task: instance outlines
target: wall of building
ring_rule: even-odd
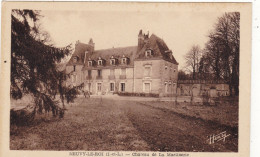
[[[133,92],[133,68],[123,68],[124,69],[126,70],[125,75],[122,74],[122,68],[107,68],[102,69],[101,67],[102,73],[101,78],[98,78],[98,69],[91,69],[91,77],[92,78],[88,77],[88,70],[83,71],[84,77],[84,81],[85,90],[89,91],[89,82],[91,85],[90,92],[93,94],[99,94],[97,95],[104,94],[111,94],[119,92],[121,92],[121,83],[124,83],[125,85],[124,92]],[[110,83],[114,83],[114,90],[112,91],[111,92]],[[101,83],[101,91],[98,91],[98,84]],[[111,75],[111,69],[114,69],[114,75]]]
[[[76,86],[81,84],[83,81],[82,79],[83,75],[82,71],[83,65],[76,65],[75,68],[75,72],[74,70],[74,66],[72,65],[68,65],[70,66],[66,66],[66,71],[67,75],[68,73],[72,73],[71,74],[70,78],[66,81],[67,86],[72,85]]]
[[[161,63],[161,71],[160,69],[162,83],[161,88],[162,86],[162,92],[164,96],[172,96],[176,94],[177,83],[178,77],[178,65],[162,60]]]
[[[178,66],[169,62],[165,61],[161,59],[155,59],[151,60],[136,60],[134,63],[134,92],[137,93],[146,93],[148,92],[147,87],[146,84],[150,84],[150,90],[149,92],[152,93],[160,94],[160,96],[167,96],[174,95],[176,92],[176,86],[178,74]],[[150,67],[150,74],[148,77],[146,74],[146,67]],[[166,86],[167,90],[165,90],[165,83],[167,83],[167,88]]]

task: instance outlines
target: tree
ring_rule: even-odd
[[[31,10],[12,10],[11,21],[11,91],[11,95],[14,99],[18,99],[22,98],[24,94],[28,94],[29,93],[33,95],[35,102],[35,106],[34,110],[36,110],[41,113],[44,108],[46,112],[51,110],[54,116],[58,115],[63,116],[64,112],[64,104],[62,99],[63,109],[59,106],[57,101],[55,101],[55,96],[58,92],[63,98],[67,93],[67,92],[72,90],[74,95],[78,93],[77,90],[78,87],[68,87],[64,86],[64,82],[67,76],[64,72],[57,69],[57,64],[66,56],[70,54],[71,50],[71,45],[62,48],[58,48],[50,44],[50,37],[47,32],[41,31],[38,24],[39,19],[41,16],[39,11]]]
[[[222,17],[218,18],[218,20],[213,31],[209,34],[209,40],[206,45],[206,52],[205,56],[210,60],[210,65],[214,73],[215,79],[222,79],[228,82],[230,87],[231,95],[233,88],[235,92],[235,96],[239,94],[239,62],[240,30],[240,14],[237,12],[232,12],[230,13],[225,13]]]
[[[199,63],[201,56],[201,50],[199,46],[200,45],[193,45],[189,52],[185,55],[186,65],[187,69],[190,69],[192,72],[192,79],[197,79],[197,74],[199,70]]]
[[[179,70],[178,73],[178,80],[188,80],[189,79],[189,75],[184,72],[185,71]]]

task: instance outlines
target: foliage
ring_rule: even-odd
[[[35,109],[37,109],[40,114],[44,108],[45,111],[52,111],[53,115],[55,116],[59,114],[62,117],[64,113],[64,109],[63,110],[54,99],[56,94],[59,93],[63,98],[67,91],[71,91],[64,86],[64,82],[67,76],[64,72],[57,69],[57,64],[61,62],[63,58],[69,55],[71,51],[71,45],[62,48],[58,48],[50,44],[50,36],[45,32],[40,29],[38,22],[41,16],[39,11],[31,10],[12,10],[11,21],[11,96],[15,99],[20,99],[23,95],[28,93],[32,93],[35,99]],[[68,95],[76,94],[75,92]],[[75,97],[70,96],[71,99]],[[63,104],[63,109],[64,107],[64,103]]]
[[[148,97],[159,97],[159,94],[153,93],[136,93],[122,92],[118,92],[117,94],[121,96],[133,96]]]
[[[67,103],[73,102],[73,101],[76,97],[79,93],[80,95],[80,92],[84,85],[84,83],[82,83],[82,84],[73,88],[69,87],[65,88],[66,93],[65,91],[65,97],[67,101]]]
[[[178,73],[178,80],[188,80],[193,79],[191,77],[193,76],[189,76],[191,75],[186,73],[182,70],[179,70]]]
[[[240,48],[239,50],[240,44],[240,14],[237,12],[231,12],[229,13],[225,13],[223,16],[219,17],[217,22],[214,27],[214,29],[210,32],[208,41],[205,45],[204,49],[200,51],[198,46],[193,46],[190,50],[185,57],[187,66],[188,68],[192,69],[193,79],[201,79],[206,80],[210,79],[219,80],[223,80],[228,83],[230,88],[231,94],[234,88],[235,95],[239,95],[239,54]],[[198,53],[201,52],[202,56]]]
[[[214,75],[214,79],[222,79],[228,82],[230,86],[230,91],[235,90],[235,94],[238,95],[239,91],[238,87],[239,83],[239,64],[240,30],[240,14],[237,12],[233,12],[229,13],[225,13],[222,17],[219,18],[214,30],[209,34],[209,40],[206,45],[204,57],[205,58],[205,62],[211,70]]]
[[[193,45],[189,52],[185,55],[186,65],[186,66],[189,70],[190,68],[192,72],[192,78],[195,79],[196,79],[196,74],[198,73],[199,69],[199,61],[201,57],[201,50],[199,46],[197,45]]]

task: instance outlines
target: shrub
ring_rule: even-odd
[[[159,94],[153,93],[136,93],[122,92],[121,92],[116,93],[120,96],[131,96],[146,97],[159,97]]]

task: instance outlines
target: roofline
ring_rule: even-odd
[[[134,47],[139,47],[137,46],[127,46],[123,47],[111,47],[113,48],[102,49],[94,50],[94,52],[97,51],[102,51],[106,50],[115,49],[125,48]]]

